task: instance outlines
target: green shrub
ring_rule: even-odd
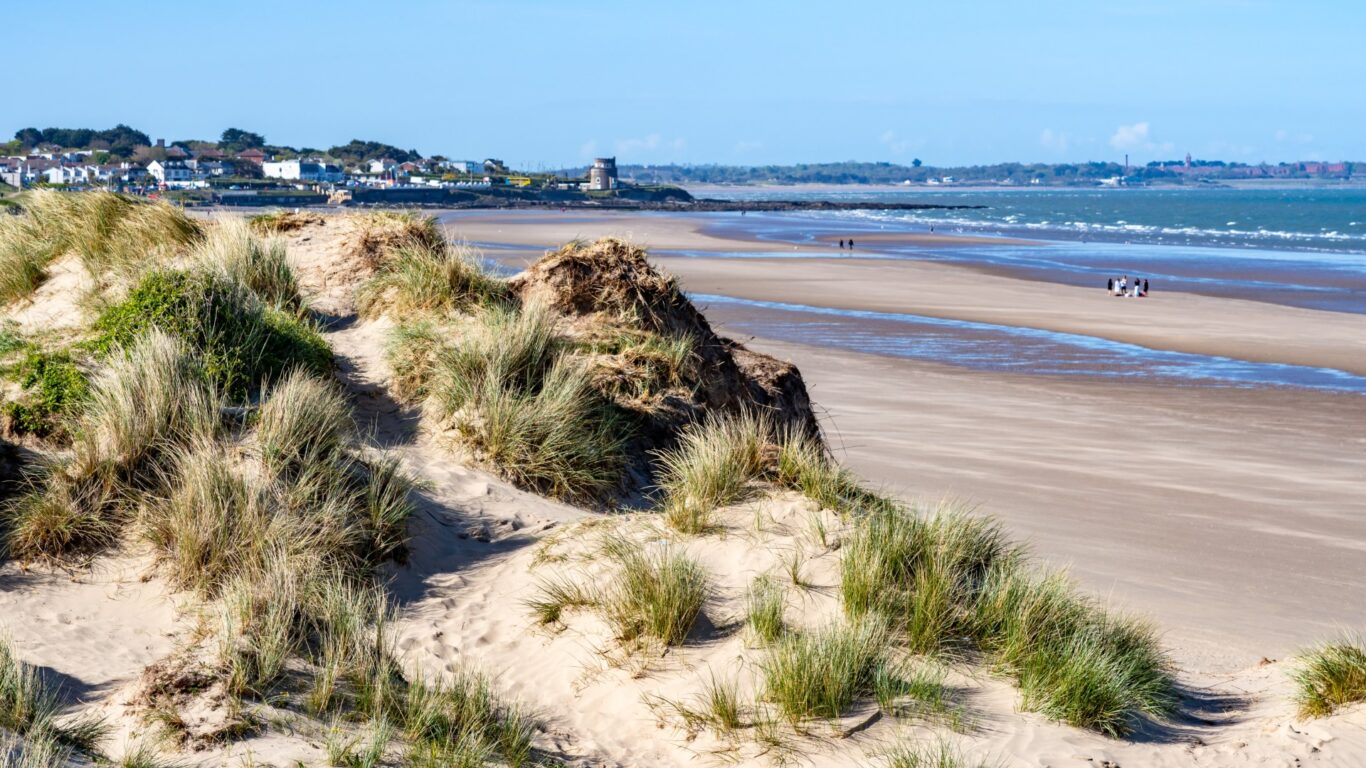
[[[331,373],[332,353],[318,332],[301,320],[263,305],[248,288],[212,272],[160,271],[148,273],[125,300],[106,309],[94,324],[98,335],[93,347],[102,351],[131,344],[135,338],[154,327],[184,340],[202,359],[206,374],[226,396],[243,401],[265,381],[277,379],[296,367],[320,374]]]
[[[1348,638],[1341,641],[1313,649],[1300,657],[1292,673],[1296,689],[1295,697],[1299,716],[1306,719],[1328,716],[1341,707],[1366,701],[1366,650],[1357,639]]]
[[[21,434],[33,434],[44,437],[64,434],[67,421],[89,396],[88,378],[77,366],[69,353],[65,351],[50,353],[32,349],[15,368],[14,375],[27,394],[20,400],[8,402],[4,405],[4,414],[11,429]]]

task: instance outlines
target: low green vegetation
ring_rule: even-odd
[[[18,400],[5,402],[3,412],[7,429],[19,434],[32,434],[40,437],[61,436],[66,432],[68,418],[88,399],[89,387],[87,375],[78,367],[68,351],[47,352],[37,349],[30,349],[13,369],[12,374],[24,390],[24,395]]]
[[[680,645],[690,632],[712,591],[710,577],[698,562],[667,544],[655,543],[644,545],[625,539],[614,539],[608,542],[607,551],[618,567],[614,578],[603,590],[598,599],[606,619],[613,625],[619,640],[629,643],[644,639],[658,641],[668,645]]]
[[[1023,555],[995,523],[951,509],[919,514],[909,510],[881,509],[863,519],[842,549],[842,597],[846,612],[853,617],[876,616],[889,623],[910,651],[933,654],[978,648],[995,668],[1014,679],[1021,689],[1023,706],[1067,723],[1113,735],[1125,734],[1138,716],[1165,717],[1173,711],[1177,698],[1168,662],[1150,625],[1106,611],[1059,574],[1040,574],[1028,568]]]
[[[660,453],[658,457],[659,477],[657,483],[661,493],[665,519],[675,530],[686,533],[702,533],[710,528],[713,510],[742,501],[755,490],[750,484],[764,469],[763,449],[772,430],[766,420],[756,416],[745,415],[738,417],[709,417],[704,421],[685,428],[680,436],[677,447]]]
[[[43,681],[37,669],[19,659],[10,640],[0,636],[0,731],[11,732],[25,739],[23,746],[0,743],[0,758],[7,767],[13,753],[31,765],[57,765],[75,750],[90,751],[107,730],[102,721],[85,717],[61,717],[61,692]]]
[[[362,314],[372,317],[389,310],[399,317],[409,316],[415,312],[448,312],[484,306],[507,298],[505,283],[488,275],[481,266],[475,253],[466,248],[452,246],[442,241],[436,244],[416,239],[409,242],[403,242],[386,254],[375,275],[360,288],[357,297]]]
[[[1366,648],[1357,638],[1349,638],[1317,647],[1300,656],[1291,675],[1296,686],[1295,699],[1300,717],[1306,719],[1324,717],[1332,714],[1339,708],[1366,701]]]
[[[459,343],[437,352],[428,389],[438,417],[452,420],[467,445],[512,481],[557,497],[592,502],[606,497],[620,485],[626,461],[625,448],[632,425],[594,389],[588,367],[570,353],[555,331],[553,318],[545,307],[534,304],[519,308],[487,307],[472,316]]]
[[[331,373],[332,357],[329,347],[315,328],[291,314],[266,306],[249,287],[211,271],[154,270],[142,278],[126,299],[107,308],[94,323],[97,335],[90,346],[101,352],[127,346],[154,327],[186,341],[200,357],[207,376],[229,400],[244,401],[265,382],[279,379],[289,371],[299,367],[320,375]]]

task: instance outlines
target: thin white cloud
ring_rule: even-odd
[[[597,156],[598,146],[597,142],[594,140],[588,140],[582,144],[579,151],[582,158],[593,158]]]
[[[753,140],[739,140],[734,146],[733,151],[737,154],[745,154],[762,149],[764,145],[763,141]]]
[[[1171,142],[1163,142],[1159,143],[1153,140],[1150,122],[1143,121],[1129,125],[1123,125],[1119,126],[1109,140],[1110,145],[1117,150],[1127,151],[1142,150],[1140,151],[1169,153],[1175,148]]]
[[[1279,143],[1286,143],[1307,144],[1312,143],[1314,138],[1312,134],[1304,132],[1292,132],[1286,129],[1278,129],[1274,135],[1275,141]]]

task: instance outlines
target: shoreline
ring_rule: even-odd
[[[1099,338],[1160,350],[1339,370],[1366,376],[1366,315],[1306,309],[1262,302],[1160,290],[1141,300],[1119,299],[1099,289],[999,275],[975,265],[904,259],[839,257],[840,251],[812,244],[784,245],[759,240],[726,238],[700,222],[677,216],[624,214],[597,217],[503,214],[454,214],[443,219],[458,236],[473,243],[505,243],[509,248],[487,254],[512,264],[538,257],[539,251],[575,239],[621,236],[650,246],[656,260],[683,280],[690,291],[764,301],[780,301],[822,307],[912,314],[943,319],[1026,327]],[[670,256],[660,251],[702,252],[793,253],[801,259]]]
[[[923,498],[956,497],[978,504],[1030,540],[1045,559],[1070,566],[1083,585],[1119,607],[1154,616],[1183,665],[1216,675],[1333,635],[1342,620],[1340,606],[1366,601],[1366,525],[1358,518],[1360,478],[1366,477],[1366,397],[1297,389],[1184,386],[1167,383],[985,371],[743,335],[735,339],[797,363],[823,412],[829,439],[852,469],[878,484]],[[1366,374],[1366,317],[1190,294],[1160,293],[1141,301],[1115,299],[1098,290],[991,275],[959,265],[905,260],[839,258],[826,247],[796,245],[800,259],[655,256],[689,291],[826,306],[863,307],[1029,327],[1047,327],[1178,350],[1292,364],[1327,365]],[[680,216],[535,217],[484,213],[451,217],[445,223],[471,241],[509,244],[485,255],[513,267],[566,240],[617,234],[661,250],[773,252],[773,244],[728,240]],[[744,311],[707,309],[721,333],[733,332]]]

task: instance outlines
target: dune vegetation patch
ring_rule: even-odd
[[[850,617],[878,616],[896,630],[897,641],[913,652],[932,655],[953,654],[975,649],[985,652],[989,664],[1021,687],[1022,706],[1058,720],[1111,735],[1126,734],[1140,717],[1166,718],[1178,702],[1171,665],[1150,624],[1112,613],[1075,589],[1064,575],[1030,569],[1022,550],[1011,542],[997,523],[950,507],[934,510],[880,509],[860,519],[842,549],[842,603]]]
[[[1296,687],[1295,698],[1299,716],[1305,719],[1319,718],[1331,715],[1340,708],[1366,701],[1366,647],[1356,637],[1347,638],[1313,648],[1300,656],[1291,674]]]
[[[104,310],[93,325],[96,335],[90,346],[101,353],[126,346],[153,328],[184,340],[201,357],[206,375],[230,400],[244,400],[265,382],[279,378],[292,369],[302,368],[323,376],[331,371],[332,353],[318,331],[301,318],[266,305],[249,286],[212,271],[156,270],[145,275],[124,300]]]
[[[78,257],[88,272],[98,280],[110,273],[122,273],[184,250],[203,237],[203,226],[172,205],[104,192],[65,193],[39,189],[25,198],[22,215],[0,217],[0,301],[8,302],[28,295],[44,281],[48,264],[67,253]]]

